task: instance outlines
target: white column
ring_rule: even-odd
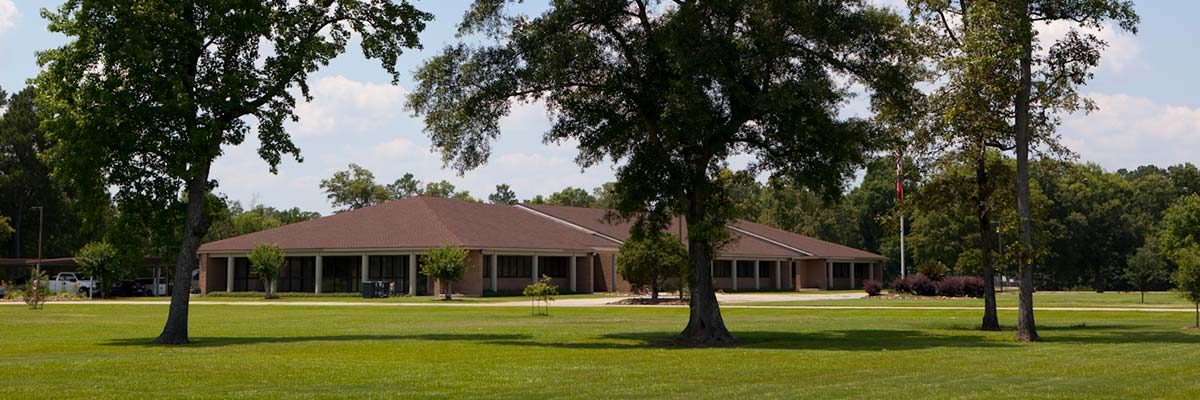
[[[738,260],[734,259],[736,260],[732,260],[731,271],[731,276],[732,286],[731,290],[736,291],[738,290]]]
[[[368,282],[369,272],[369,255],[365,254],[361,256],[361,261],[360,276],[361,282]]]
[[[856,263],[849,263],[849,267],[850,269],[849,273],[850,279],[850,288],[853,289],[856,287],[855,276]]]
[[[233,292],[234,287],[235,259],[232,255],[227,258],[227,292]]]
[[[617,293],[617,277],[616,266],[617,254],[615,253],[610,255],[610,262],[612,281],[612,285],[609,292]]]
[[[410,296],[416,296],[417,292],[417,256],[414,252],[413,254],[409,254],[409,263],[408,267],[409,285],[408,292]]]
[[[781,286],[782,278],[781,274],[782,269],[781,267],[782,261],[776,260],[775,263],[775,272],[774,277],[775,289],[778,290],[782,289],[782,284]]]
[[[532,269],[531,273],[533,282],[537,282],[539,279],[539,257],[536,255],[532,255]]]
[[[576,283],[577,273],[576,271],[577,265],[576,255],[571,255],[569,265],[569,281],[570,279],[569,287],[571,292],[577,292],[577,281]]]
[[[761,289],[760,284],[760,260],[754,260],[754,268],[753,275],[755,282],[755,289],[757,290]]]
[[[489,273],[490,281],[490,286],[492,293],[496,292],[498,287],[497,282],[497,271],[498,273],[497,263],[498,263],[496,254],[491,254],[490,257]]]
[[[323,267],[323,256],[319,254],[315,256],[315,293],[322,293]]]

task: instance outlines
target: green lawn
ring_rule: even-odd
[[[1140,293],[1132,292],[1127,293],[1117,292],[1096,293],[1092,292],[1036,292],[1034,296],[1034,307],[1103,307],[1162,308],[1182,308],[1191,309],[1195,306],[1176,294],[1169,292],[1147,292],[1144,303],[1140,302]],[[783,301],[738,303],[742,305],[792,305],[815,306],[945,306],[982,307],[983,303],[982,299],[964,298],[900,298],[879,297],[871,298],[840,300],[806,301]],[[1018,298],[1015,291],[997,292],[997,304],[1002,307],[1016,307]]]
[[[305,294],[301,296],[294,296],[284,293],[279,298],[268,300],[261,297],[249,296],[193,296],[192,301],[197,303],[204,302],[355,302],[378,303],[439,303],[443,301],[441,296],[397,296],[386,298],[364,299],[357,296],[322,296]],[[520,296],[497,296],[495,297],[455,297],[451,302],[462,303],[493,303],[523,301],[529,301],[531,298]],[[618,299],[624,297],[610,294],[598,293],[596,294],[573,294],[556,296],[556,299],[591,298],[609,298]],[[134,297],[132,298],[119,298],[114,300],[137,302],[152,301],[169,301],[170,297]]]
[[[1013,332],[984,333],[972,330],[979,313],[972,311],[727,309],[726,322],[745,343],[737,348],[675,348],[662,345],[686,321],[686,308],[554,308],[550,317],[534,317],[520,307],[348,307],[195,305],[192,309],[192,345],[181,347],[147,346],[161,327],[167,306],[143,304],[113,305],[51,304],[36,312],[19,305],[0,305],[0,392],[3,398],[541,398],[1034,398],[1195,398],[1200,395],[1200,333],[1186,328],[1194,317],[1190,313],[1040,312],[1037,316],[1044,343],[1024,344],[1013,342]],[[1013,312],[1000,313],[1006,325],[1015,319]]]

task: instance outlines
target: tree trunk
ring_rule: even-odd
[[[986,147],[981,144],[979,153],[976,162],[976,169],[978,226],[980,234],[981,266],[984,284],[984,312],[981,324],[981,330],[992,331],[999,331],[1000,327],[997,315],[993,259],[990,250],[991,244],[995,243],[993,239],[990,212],[987,200],[990,196],[990,191],[988,187],[988,176],[986,168]]]
[[[1104,281],[1102,267],[1097,265],[1094,270],[1094,281],[1093,283],[1095,293],[1104,293]]]
[[[1019,264],[1020,286],[1017,337],[1019,341],[1039,341],[1034,319],[1033,300],[1032,232],[1031,200],[1029,182],[1030,121],[1032,44],[1033,34],[1027,1],[1017,2],[1018,8],[1014,10],[1021,22],[1019,26],[1023,48],[1020,60],[1020,84],[1015,106],[1016,181],[1018,214],[1018,234],[1020,243]]]
[[[691,286],[691,295],[689,303],[689,321],[686,327],[678,336],[679,341],[694,345],[715,346],[736,344],[737,340],[725,326],[714,291],[711,273],[711,242],[706,239],[698,239],[693,235],[689,235],[688,240],[689,260],[692,266],[695,280]],[[689,202],[686,214],[688,226],[699,226],[706,213],[704,201],[697,201],[698,196],[693,195]]]
[[[659,297],[658,296],[659,287],[657,282],[650,286],[651,292],[651,299],[656,301]]]
[[[188,314],[190,297],[191,271],[199,266],[196,252],[211,223],[211,219],[206,209],[206,197],[208,190],[209,163],[194,166],[195,170],[187,183],[187,197],[188,201],[185,226],[182,239],[175,263],[174,290],[172,294],[167,322],[161,334],[154,340],[155,344],[188,344]]]
[[[1144,304],[1144,300],[1145,292],[1144,290],[1141,290],[1141,298],[1140,303]]]
[[[443,286],[443,292],[444,300],[448,301],[452,300],[451,292],[451,287],[449,282],[444,282],[442,286]]]

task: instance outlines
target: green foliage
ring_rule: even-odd
[[[271,244],[263,243],[256,246],[247,256],[250,262],[250,275],[263,280],[266,291],[265,298],[275,298],[275,284],[280,272],[286,261],[285,251],[275,244]]]
[[[351,163],[348,170],[335,172],[333,177],[321,180],[320,187],[327,193],[327,197],[335,207],[343,207],[342,211],[357,209],[383,203],[390,199],[391,195],[387,187],[374,182],[374,174],[359,165]]]
[[[81,248],[75,255],[75,260],[79,267],[79,271],[85,275],[90,275],[98,285],[99,292],[103,296],[107,296],[116,283],[129,276],[131,269],[128,264],[122,263],[114,246],[107,242],[92,242]]]
[[[538,281],[526,286],[523,291],[523,295],[531,299],[531,314],[549,316],[549,306],[551,301],[555,300],[555,296],[559,294],[557,286],[550,283],[552,279],[544,274]]]
[[[11,225],[11,219],[8,217],[0,215],[0,242],[6,241],[11,236],[14,231]]]
[[[426,255],[422,257],[423,263],[421,270],[422,274],[437,280],[441,287],[445,300],[450,300],[452,292],[451,287],[452,283],[462,279],[469,267],[467,262],[469,253],[466,249],[453,246],[447,246],[439,248],[430,249]]]
[[[511,205],[517,204],[518,200],[516,195],[508,184],[498,184],[496,187],[496,192],[488,196],[488,202],[492,204]]]
[[[581,188],[567,187],[561,191],[551,194],[547,200],[547,204],[563,206],[584,207],[591,207],[596,200],[587,190]]]
[[[621,245],[617,262],[618,273],[636,288],[649,290],[652,299],[658,299],[658,293],[669,280],[675,280],[690,288],[691,276],[687,250],[678,238],[668,233],[657,232],[635,235]]]
[[[1182,249],[1177,249],[1174,255],[1174,260],[1178,267],[1173,276],[1173,280],[1180,295],[1192,303],[1196,304],[1197,315],[1196,316],[1196,327],[1200,329],[1200,246],[1190,246]]]
[[[879,141],[880,131],[865,120],[841,117],[838,109],[850,96],[844,85],[857,82],[868,89],[873,110],[905,110],[919,94],[912,86],[920,67],[903,20],[892,12],[854,2],[678,2],[672,7],[656,7],[643,1],[618,1],[595,7],[573,2],[555,3],[550,10],[535,16],[512,16],[504,1],[479,1],[469,10],[460,28],[460,35],[485,38],[479,45],[462,43],[449,46],[418,69],[408,107],[425,120],[425,130],[449,167],[462,172],[483,165],[491,154],[491,141],[500,135],[500,121],[518,102],[543,101],[553,117],[544,142],[579,142],[577,162],[585,168],[607,160],[622,160],[617,169],[615,212],[637,220],[645,231],[661,230],[677,212],[686,216],[700,300],[704,323],[692,326],[706,333],[691,336],[705,340],[733,340],[718,317],[706,263],[721,241],[729,218],[726,189],[717,176],[731,155],[749,154],[756,171],[791,177],[800,186],[834,193]]]
[[[1192,194],[1178,199],[1164,212],[1157,237],[1160,250],[1167,258],[1178,264],[1182,264],[1183,259],[1192,256],[1184,253],[1192,249],[1200,248],[1200,195]]]
[[[49,279],[46,273],[38,268],[34,267],[31,271],[30,279],[21,294],[24,302],[33,310],[41,309],[44,303],[50,295],[49,285],[48,283]]]
[[[39,91],[37,102],[42,129],[52,144],[44,155],[58,181],[94,198],[112,190],[118,202],[138,204],[129,209],[156,223],[174,222],[180,237],[174,274],[188,274],[196,265],[196,250],[211,224],[205,202],[216,182],[209,179],[212,165],[225,147],[240,145],[250,133],[258,134],[258,153],[274,173],[284,157],[302,159],[285,126],[298,118],[294,111],[297,98],[311,100],[307,79],[345,51],[353,35],[366,57],[377,59],[396,82],[401,77],[395,66],[402,50],[419,46],[418,34],[432,17],[403,1],[332,0],[317,2],[175,2],[148,4],[135,0],[96,2],[68,0],[56,9],[43,11],[49,31],[67,36],[62,46],[41,52],[36,57],[42,72],[33,80]],[[187,296],[175,296],[160,343],[186,344]]]
[[[320,187],[327,193],[327,197],[333,205],[342,207],[341,211],[346,211],[381,204],[387,201],[416,196],[427,196],[453,198],[471,202],[480,202],[467,191],[457,191],[455,186],[445,180],[426,183],[422,188],[421,183],[411,173],[407,173],[392,184],[384,185],[376,183],[372,172],[356,164],[350,164],[348,170],[336,172],[333,177],[322,180]]]
[[[1168,277],[1165,260],[1157,252],[1153,245],[1147,245],[1138,249],[1136,253],[1130,256],[1127,261],[1127,268],[1125,272],[1124,278],[1141,292],[1143,303],[1145,293],[1150,286]]]
[[[920,275],[923,275],[934,281],[939,281],[947,275],[950,271],[948,267],[939,261],[930,262],[924,263],[918,266],[917,271]]]

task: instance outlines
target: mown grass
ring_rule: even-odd
[[[554,308],[550,317],[535,317],[520,307],[340,307],[294,306],[257,307],[196,304],[192,307],[191,346],[171,347],[147,345],[161,327],[167,306],[144,304],[111,305],[51,304],[34,312],[18,305],[0,305],[0,392],[3,398],[796,398],[1193,398],[1200,395],[1200,333],[1188,329],[1192,316],[1186,313],[1040,312],[1037,316],[1045,343],[1016,343],[1013,332],[980,332],[972,329],[979,313],[966,311],[726,309],[726,321],[744,343],[735,348],[679,348],[665,344],[686,322],[686,308]],[[1016,318],[1012,312],[1000,313],[1005,324]]]
[[[1039,291],[1034,294],[1034,307],[1149,308],[1177,308],[1191,309],[1195,306],[1174,292],[1146,292],[1144,304],[1138,292],[1108,292],[1104,293],[1057,291]],[[802,301],[770,301],[738,303],[742,305],[793,305],[816,306],[920,306],[983,307],[983,300],[974,298],[907,297],[901,298],[884,296],[871,298],[836,300]],[[1016,307],[1018,303],[1017,291],[1007,290],[997,294],[997,305],[1003,307]]]

